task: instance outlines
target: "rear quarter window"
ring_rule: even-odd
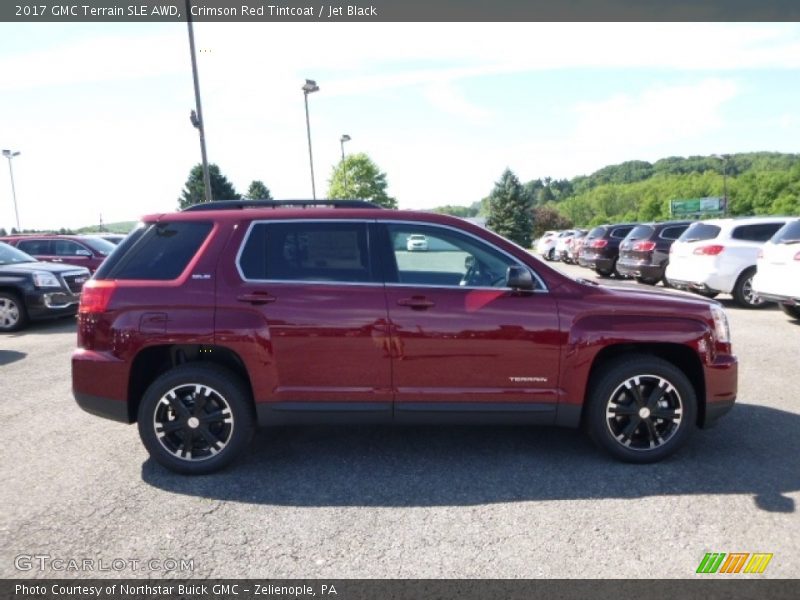
[[[768,241],[783,225],[783,223],[763,223],[759,224],[743,225],[734,228],[731,235],[732,239],[747,241],[762,242]]]
[[[685,242],[704,241],[714,239],[718,236],[721,230],[719,226],[699,222],[691,224],[679,238],[680,241]]]
[[[212,228],[212,222],[162,222],[146,225],[133,231],[102,264],[95,275],[95,279],[146,280],[175,280],[185,269],[207,237]]]

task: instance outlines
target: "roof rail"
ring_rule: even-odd
[[[382,207],[374,203],[360,200],[222,200],[195,204],[186,208],[181,212],[187,212],[213,210],[233,210],[251,208],[273,208],[288,207],[311,208],[319,207],[342,208],[356,208],[381,209]]]

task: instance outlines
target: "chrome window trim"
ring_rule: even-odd
[[[319,280],[258,279],[245,277],[240,265],[241,256],[254,227],[258,224],[287,223],[359,223],[368,225],[378,223],[385,225],[395,224],[436,227],[447,229],[472,238],[509,258],[513,263],[526,269],[539,284],[540,289],[528,290],[534,293],[548,293],[549,291],[543,279],[527,265],[509,253],[472,233],[450,225],[420,221],[412,221],[387,219],[319,218],[253,219],[243,236],[235,258],[235,267],[242,281],[249,283],[310,284],[316,285],[374,287],[413,287],[429,289],[484,290],[514,291],[515,288],[483,286],[437,285],[405,283],[369,282],[346,282]]]

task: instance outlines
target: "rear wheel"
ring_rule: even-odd
[[[610,268],[607,269],[597,266],[595,268],[596,273],[602,277],[610,277],[616,273],[616,258],[612,264]]]
[[[768,304],[755,293],[753,289],[752,282],[757,269],[751,268],[744,271],[739,277],[732,292],[733,297],[736,303],[745,308],[765,308]]]
[[[28,322],[28,316],[24,304],[17,295],[11,292],[0,291],[0,332],[10,332],[17,331],[24,328]]]
[[[658,461],[672,454],[685,444],[695,423],[697,411],[696,393],[687,376],[673,364],[656,357],[642,357],[624,356],[603,366],[603,373],[593,379],[586,412],[585,426],[592,440],[619,460],[636,463],[649,463]]]
[[[170,470],[186,474],[204,474],[219,470],[236,458],[246,447],[255,429],[255,423],[249,391],[240,378],[230,371],[213,363],[189,363],[174,368],[162,375],[149,386],[141,402],[138,413],[138,426],[141,439],[152,458]]]
[[[555,249],[553,248],[551,248],[548,252],[546,256],[546,259],[550,261],[556,260],[555,259]]]
[[[784,313],[793,318],[800,321],[800,306],[796,305],[793,306],[784,304],[780,304],[779,306]]]
[[[659,279],[650,278],[644,277],[636,277],[636,281],[639,283],[652,286],[656,285],[659,281]]]

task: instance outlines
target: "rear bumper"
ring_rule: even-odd
[[[73,394],[78,405],[84,410],[92,414],[106,418],[127,423],[134,422],[134,417],[129,411],[127,383],[129,378],[128,364],[110,354],[82,349],[76,349],[72,356],[72,380]]]
[[[711,427],[717,420],[731,410],[736,400],[738,388],[738,359],[732,355],[719,355],[712,363],[704,365],[706,394],[705,414],[701,427],[706,428]]]
[[[664,274],[664,267],[645,263],[641,263],[634,261],[627,261],[619,259],[616,267],[618,272],[622,275],[633,277],[641,277],[649,279],[660,280]]]

